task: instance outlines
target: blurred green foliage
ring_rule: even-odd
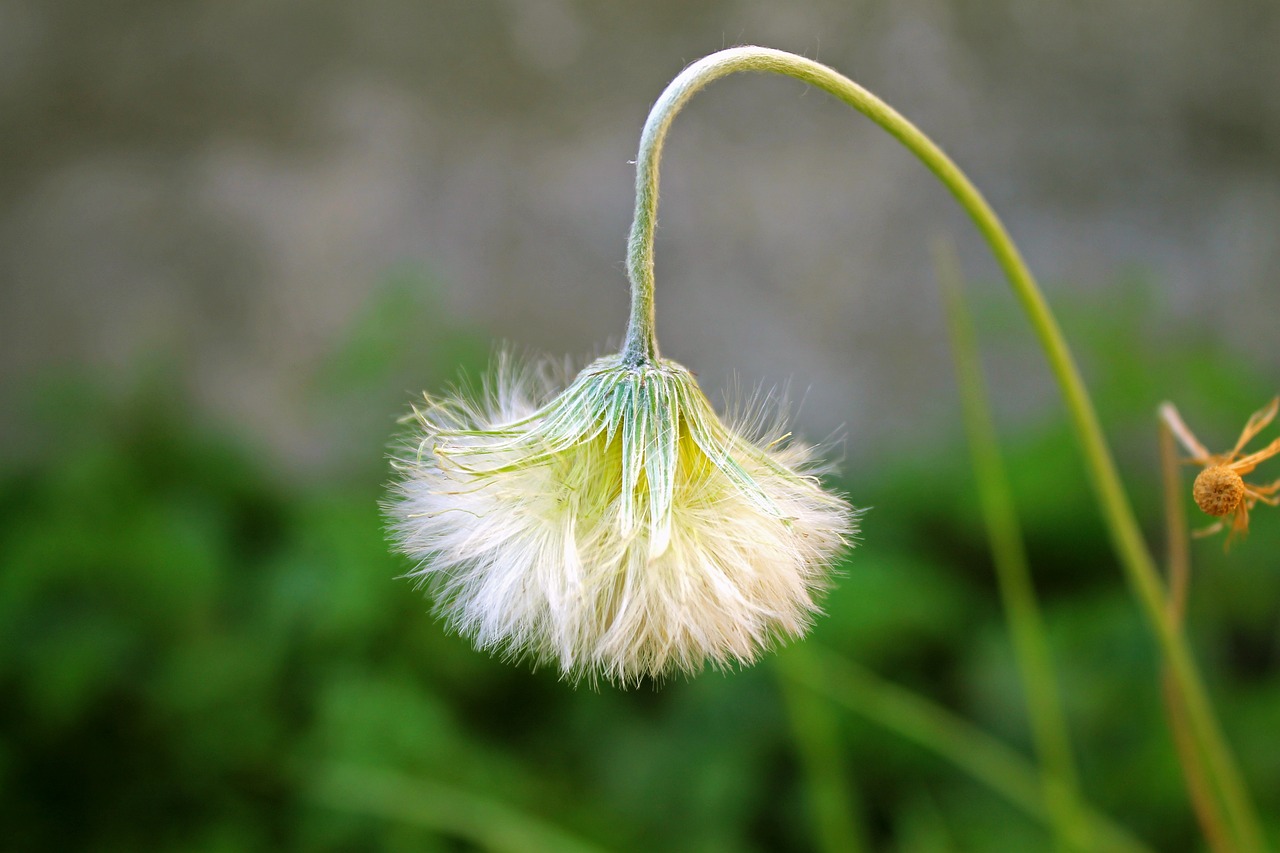
[[[481,369],[488,342],[438,319],[420,277],[394,277],[311,388],[318,406],[360,406],[371,412],[326,474],[293,478],[231,436],[214,433],[166,381],[119,399],[85,383],[47,382],[27,410],[46,436],[41,454],[0,474],[0,850],[468,850],[468,839],[334,796],[332,773],[400,787],[397,802],[439,796],[470,798],[605,849],[707,851],[814,849],[802,768],[771,664],[626,692],[580,688],[488,658],[443,631],[385,543],[377,503],[386,474],[382,452],[405,389]],[[949,439],[839,483],[867,513],[864,542],[848,556],[815,637],[891,679],[949,707],[1029,754],[1023,700],[1001,614],[958,421]],[[1160,707],[1154,649],[1108,548],[1065,425],[1053,417],[1023,427],[1006,448],[1089,800],[1162,851],[1200,849]],[[1158,400],[1171,396],[1210,447],[1230,442],[1245,416],[1277,390],[1208,341],[1141,323],[1153,292],[1132,281],[1108,313],[1081,306],[1063,313],[1153,542],[1161,541],[1153,413]],[[1189,621],[1198,656],[1271,832],[1280,830],[1280,751],[1274,744],[1280,713],[1280,513],[1258,512],[1251,537],[1224,556],[1218,539],[1197,544]],[[837,710],[837,749],[870,850],[1040,850],[1050,843],[1046,831],[933,755]],[[984,345],[1025,347],[1025,334],[996,300],[978,314]]]

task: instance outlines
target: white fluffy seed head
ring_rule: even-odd
[[[413,440],[394,462],[398,477],[386,508],[399,549],[418,562],[411,575],[430,588],[440,615],[482,649],[556,666],[571,681],[605,679],[625,686],[675,671],[696,672],[707,662],[723,667],[752,661],[774,641],[803,635],[818,609],[814,596],[827,587],[832,560],[856,533],[856,514],[842,498],[821,488],[812,449],[785,436],[780,421],[764,434],[746,435],[719,420],[690,372],[671,361],[629,367],[616,355],[595,360],[558,394],[548,369],[519,369],[503,357],[477,402],[458,394],[415,408]]]

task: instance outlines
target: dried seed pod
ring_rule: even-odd
[[[1258,503],[1280,507],[1280,480],[1264,485],[1245,482],[1242,477],[1249,474],[1261,463],[1280,453],[1280,437],[1258,450],[1247,453],[1246,446],[1275,419],[1280,410],[1280,396],[1249,417],[1234,447],[1226,453],[1211,454],[1185,424],[1171,402],[1162,404],[1160,411],[1165,424],[1190,455],[1186,462],[1204,466],[1193,484],[1193,498],[1202,511],[1221,520],[1196,535],[1207,535],[1228,527],[1228,544],[1231,539],[1248,531],[1250,513]]]
[[[1245,497],[1246,491],[1242,477],[1225,465],[1209,466],[1200,472],[1193,483],[1193,497],[1199,508],[1207,514],[1216,517],[1225,516],[1238,508]]]

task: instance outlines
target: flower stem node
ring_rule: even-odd
[[[722,422],[688,370],[672,361],[612,355],[594,361],[559,393],[551,369],[519,369],[502,357],[478,402],[457,394],[415,410],[416,437],[396,463],[400,476],[389,512],[401,550],[420,562],[411,574],[432,589],[441,616],[481,648],[556,666],[571,680],[604,678],[625,685],[674,671],[696,672],[708,661],[720,667],[752,661],[775,640],[804,634],[818,608],[814,598],[827,584],[833,559],[855,533],[856,514],[842,498],[822,489],[812,448],[791,440],[767,402],[737,426]]]

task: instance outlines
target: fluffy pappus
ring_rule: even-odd
[[[414,409],[410,438],[394,460],[396,478],[386,510],[398,548],[417,563],[410,575],[428,588],[440,617],[482,649],[556,667],[568,680],[605,680],[627,686],[649,677],[752,662],[774,642],[803,635],[811,623],[837,554],[856,534],[857,511],[818,482],[819,463],[811,447],[789,439],[778,417],[762,429],[722,422],[688,370],[667,359],[632,365],[615,355],[597,359],[558,393],[553,371],[538,365],[522,369],[503,356],[478,396],[457,392]]]

